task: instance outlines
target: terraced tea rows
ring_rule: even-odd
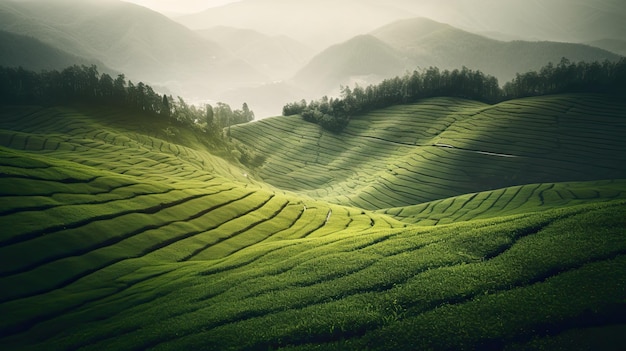
[[[326,201],[369,209],[378,209],[407,206],[474,192],[524,184],[626,178],[626,102],[599,95],[564,95],[514,100],[492,106],[459,99],[437,98],[409,105],[395,106],[354,118],[340,136],[320,130],[316,125],[303,123],[298,116],[273,118],[231,129],[233,137],[245,144],[259,149],[268,159],[257,171],[260,177],[269,183]]]
[[[8,345],[28,345],[33,348],[66,349],[201,349],[205,350],[287,348],[373,349],[392,349],[412,347],[471,348],[494,339],[498,344],[527,343],[542,327],[544,337],[558,336],[562,330],[582,329],[593,335],[593,328],[619,326],[623,321],[623,297],[626,248],[623,244],[624,202],[615,202],[602,206],[586,206],[532,215],[419,230],[388,230],[363,233],[347,232],[340,236],[267,242],[232,254],[221,260],[165,264],[146,258],[124,261],[61,289],[40,296],[3,303],[3,311],[24,319],[25,309],[31,319],[4,322],[4,332],[28,330],[5,340]],[[448,330],[453,326],[461,326],[472,333]]]
[[[347,350],[520,348],[566,345],[570,335],[584,335],[581,343],[601,337],[626,348],[623,336],[626,253],[625,228],[626,190],[622,169],[624,141],[617,138],[624,122],[622,103],[599,95],[520,100],[494,106],[454,99],[433,99],[423,103],[386,109],[353,120],[345,135],[332,135],[292,118],[276,118],[232,129],[232,136],[246,147],[268,153],[265,164],[251,170],[221,156],[201,134],[162,121],[111,110],[14,107],[0,109],[0,313],[0,349],[51,350],[179,350],[336,349]],[[547,167],[536,177],[552,181],[477,192],[500,183],[512,183],[537,167]],[[587,125],[580,116],[594,112],[604,126]],[[544,130],[551,123],[561,127],[550,132],[559,138],[556,145]],[[565,176],[589,181],[559,183]],[[518,136],[501,126],[517,124]],[[535,140],[536,146],[519,143],[524,137]],[[577,173],[561,174],[565,166],[575,168]],[[568,114],[554,107],[573,105]],[[528,125],[515,117],[518,113],[528,119]]]
[[[510,215],[570,206],[593,202],[601,202],[619,199],[626,199],[626,180],[617,180],[559,183],[533,184],[506,188],[490,191],[463,195],[416,205],[382,210],[379,212],[391,215],[406,222],[421,225],[433,225],[453,223],[461,221],[468,221],[483,218],[492,218]]]
[[[355,231],[402,226],[399,222],[376,214],[277,194],[255,185],[240,169],[200,148],[194,149],[150,136],[162,127],[154,123],[142,134],[129,128],[120,130],[116,125],[129,115],[83,114],[67,109],[10,109],[2,116],[0,158],[2,202],[0,206],[0,256],[2,260],[0,275],[4,289],[0,292],[0,302],[22,304],[24,299],[39,299],[88,278],[91,285],[84,292],[85,298],[72,299],[51,309],[62,310],[81,305],[87,300],[110,295],[109,280],[102,283],[102,289],[94,276],[116,275],[126,271],[127,262],[137,260],[160,264],[201,260],[217,260],[271,238],[288,239],[327,235],[347,229]],[[3,326],[29,326],[41,317],[34,317],[32,312],[12,311],[13,319],[3,321]]]

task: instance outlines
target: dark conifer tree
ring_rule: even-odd
[[[170,117],[171,113],[171,109],[170,105],[169,100],[166,94],[164,94],[162,100],[162,106],[161,115],[165,117]]]

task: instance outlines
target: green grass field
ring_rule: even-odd
[[[493,106],[460,99],[439,98],[380,110],[353,119],[344,133],[335,136],[295,117],[277,117],[231,128],[235,147],[262,156],[262,162],[246,167],[204,138],[202,134],[113,109],[6,107],[0,109],[0,313],[0,348],[8,350],[431,350],[569,350],[626,349],[626,128],[626,103],[600,95],[560,95],[509,101]]]

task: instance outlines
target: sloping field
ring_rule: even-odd
[[[156,120],[112,110],[18,107],[0,109],[0,341],[2,350],[206,350],[331,349],[340,350],[455,349],[549,349],[571,345],[606,349],[597,340],[625,348],[626,234],[626,183],[618,177],[593,177],[595,171],[607,167],[620,174],[623,143],[610,136],[624,126],[616,103],[595,95],[587,98],[594,103],[606,105],[603,113],[611,127],[604,139],[605,159],[584,156],[591,164],[578,173],[584,182],[530,184],[481,192],[477,185],[470,192],[472,175],[499,171],[503,166],[491,161],[511,158],[478,153],[480,138],[462,132],[462,120],[471,120],[492,107],[468,101],[437,99],[422,104],[383,110],[353,121],[345,137],[323,133],[317,127],[285,117],[231,129],[234,137],[269,153],[264,165],[246,171],[196,133]],[[388,172],[421,157],[417,151],[429,150],[433,168],[438,154],[449,177],[431,191],[431,202],[419,201],[423,183]],[[402,125],[424,107],[432,123],[422,132],[400,127],[384,114],[395,110]],[[575,144],[552,154],[548,148],[547,159],[571,153],[567,161],[545,162],[558,165],[574,163]],[[530,158],[531,152],[518,145],[503,151]],[[459,161],[460,154],[482,163],[486,171]],[[585,100],[553,97],[536,100],[550,106],[555,101]],[[454,172],[452,160],[477,169]],[[592,134],[590,124],[570,133]],[[367,128],[367,117],[377,121],[377,128]],[[366,200],[380,205],[352,206]],[[424,177],[439,178],[425,168]],[[517,104],[540,104],[527,99]],[[456,147],[431,146],[440,143]]]
[[[312,124],[303,123],[297,116],[268,119],[249,125],[232,128],[233,137],[245,144],[259,149],[268,158],[256,171],[262,179],[277,186],[331,202],[369,209],[378,209],[408,206],[474,192],[535,183],[626,178],[626,102],[601,95],[560,95],[514,100],[491,106],[471,101],[447,98],[428,99],[418,103],[382,109],[353,119],[342,135],[334,135]]]

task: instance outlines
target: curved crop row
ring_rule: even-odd
[[[238,147],[266,157],[246,170],[211,153],[199,134],[145,121],[114,110],[91,111],[19,107],[0,109],[0,316],[0,345],[6,349],[220,350],[225,349],[497,349],[558,341],[579,330],[605,332],[624,324],[625,185],[622,164],[623,103],[591,95],[516,100],[494,106],[455,99],[436,99],[375,111],[352,122],[343,135],[328,134],[295,118],[276,118],[231,128]],[[585,113],[596,113],[603,127],[585,126]],[[569,177],[587,182],[555,182]],[[602,139],[601,128],[612,129]]]
[[[387,209],[378,211],[392,216],[408,223],[426,225],[446,224],[483,218],[491,218],[515,214],[520,214],[594,202],[604,202],[626,198],[626,179],[580,182],[533,184],[506,188],[493,191],[475,193],[424,203],[419,205]]]
[[[622,303],[621,269],[626,251],[619,228],[623,225],[623,202],[613,202],[602,206],[574,207],[570,210],[553,210],[538,214],[419,230],[386,230],[363,235],[356,233],[262,244],[230,255],[217,264],[203,261],[177,266],[165,266],[162,276],[139,271],[129,274],[125,281],[135,281],[132,286],[83,306],[54,315],[33,325],[32,332],[44,331],[31,343],[59,349],[89,347],[124,349],[146,348],[167,349],[189,348],[210,350],[300,346],[305,350],[310,342],[330,348],[362,349],[366,344],[378,349],[405,348],[418,344],[423,347],[474,348],[492,339],[504,343],[524,341],[536,334],[533,330],[547,324],[555,332],[585,325],[582,315],[591,307],[595,318],[607,317],[605,326],[613,324],[611,308]],[[491,313],[489,318],[502,317],[503,324],[480,325],[472,311],[492,311],[496,307],[501,311],[525,311],[517,318]],[[470,335],[450,330],[438,318],[448,321],[452,318],[476,332]],[[54,325],[76,325],[70,332]],[[506,301],[512,308],[505,308],[494,301]],[[449,337],[425,337],[429,335],[449,333]],[[381,337],[393,344],[372,342]],[[597,294],[585,302],[586,293]],[[573,297],[577,303],[561,304]],[[602,278],[588,280],[591,273]],[[592,227],[595,235],[587,235]],[[23,341],[18,334],[14,340]]]
[[[622,136],[626,134],[625,114],[626,108],[623,102],[602,95],[559,95],[514,100],[491,106],[464,100],[444,98],[428,99],[417,103],[387,108],[353,118],[349,126],[339,135],[326,132],[315,125],[303,122],[296,116],[275,118],[232,128],[233,138],[266,156],[266,162],[254,170],[262,179],[278,187],[334,203],[370,209],[401,207],[469,193],[531,183],[625,178],[626,174],[626,142]]]

